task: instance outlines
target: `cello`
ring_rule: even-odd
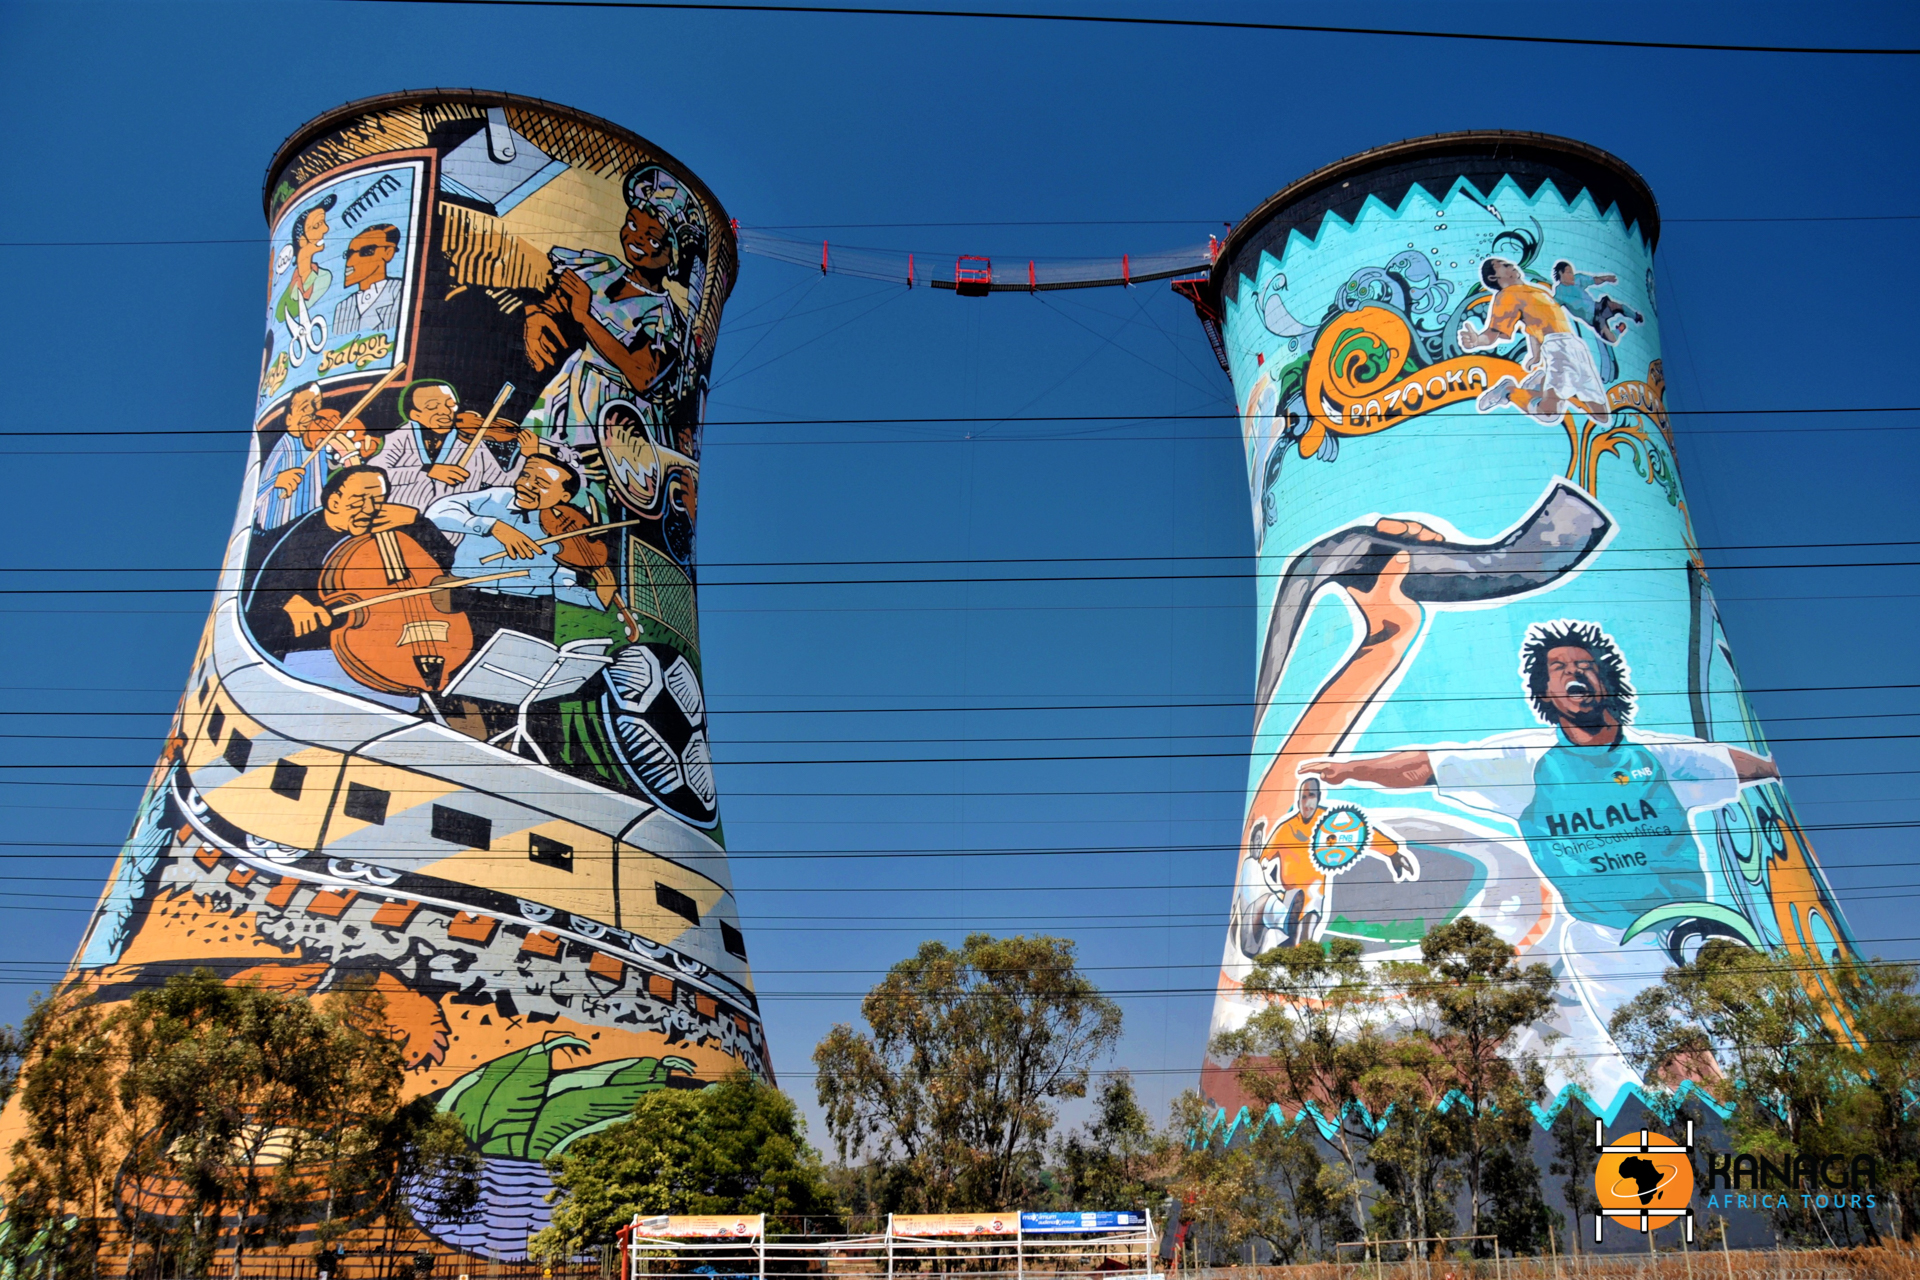
[[[404,530],[391,529],[350,536],[327,556],[319,580],[321,604],[339,620],[328,637],[333,653],[350,676],[367,687],[394,694],[438,692],[449,672],[468,660],[475,648],[468,617],[451,605],[450,589],[467,581],[447,575],[425,548]]]

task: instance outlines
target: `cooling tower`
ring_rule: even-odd
[[[1607,1031],[1612,1012],[1714,937],[1828,963],[1853,947],[1741,685],[1690,521],[1665,400],[1653,255],[1660,225],[1652,191],[1623,161],[1581,143],[1531,133],[1446,134],[1378,148],[1318,171],[1272,196],[1231,232],[1199,297],[1232,379],[1246,456],[1258,571],[1259,644],[1249,793],[1212,1033],[1240,1027],[1253,1009],[1241,986],[1256,956],[1274,946],[1351,938],[1373,959],[1416,959],[1426,930],[1464,916],[1484,922],[1558,979],[1557,1008],[1528,1048],[1547,1054],[1553,1095],[1578,1087],[1609,1121],[1642,1084]],[[1243,1101],[1230,1071],[1210,1062],[1205,1091],[1232,1116]]]
[[[437,1095],[485,1158],[485,1205],[473,1224],[423,1224],[443,1245],[521,1257],[552,1186],[539,1162],[656,1089],[770,1067],[720,833],[701,676],[693,546],[703,404],[720,313],[736,276],[736,243],[722,206],[684,166],[636,134],[578,111],[513,95],[437,90],[372,98],[331,111],[298,131],[275,155],[264,186],[270,241],[260,313],[263,343],[245,477],[215,601],[167,747],[76,959],[74,975],[111,1002],[197,966],[287,992],[323,993],[357,977],[384,993],[417,1092]]]

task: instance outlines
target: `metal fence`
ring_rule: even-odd
[[[1390,1241],[1381,1256],[1352,1261],[1273,1265],[1191,1266],[1168,1270],[1166,1280],[1920,1280],[1920,1250],[1904,1246],[1814,1249],[1729,1249],[1722,1246],[1662,1248],[1655,1252],[1549,1254],[1544,1256],[1472,1258],[1453,1253],[1398,1255]]]

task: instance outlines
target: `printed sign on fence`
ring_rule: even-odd
[[[999,1213],[891,1215],[891,1233],[897,1236],[1013,1235],[1017,1233],[1020,1215],[1012,1212]]]
[[[1147,1224],[1146,1214],[1139,1212],[1023,1212],[1020,1216],[1020,1228],[1025,1233],[1060,1233],[1118,1231],[1144,1228]]]
[[[641,1219],[637,1225],[637,1234],[645,1237],[668,1238],[752,1238],[764,1235],[764,1215],[736,1216],[676,1216]]]

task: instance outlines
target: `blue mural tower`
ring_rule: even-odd
[[[1579,1088],[1609,1121],[1644,1085],[1607,1030],[1613,1012],[1711,939],[1790,954],[1817,968],[1847,958],[1853,945],[1741,685],[1688,514],[1665,397],[1654,255],[1660,218],[1650,187],[1623,161],[1581,142],[1530,133],[1472,132],[1410,140],[1352,156],[1286,186],[1233,229],[1197,299],[1232,379],[1249,479],[1249,510],[1258,558],[1258,666],[1248,799],[1211,1032],[1241,1027],[1256,1007],[1242,989],[1255,957],[1276,946],[1352,938],[1370,959],[1416,958],[1425,931],[1462,916],[1483,922],[1556,977],[1557,1004],[1529,1047],[1547,1056],[1552,1095]],[[1205,1091],[1232,1115],[1243,1100],[1232,1073],[1210,1061]]]

